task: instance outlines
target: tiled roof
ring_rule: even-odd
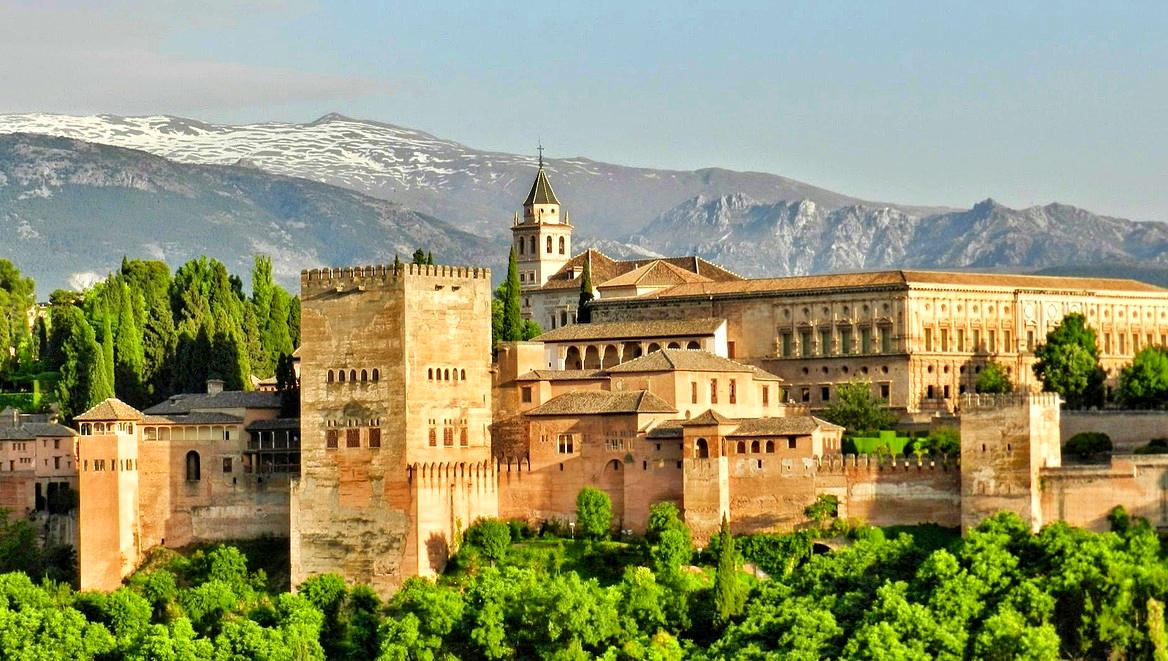
[[[300,430],[300,418],[275,418],[269,419],[256,420],[247,427],[247,431],[274,430]]]
[[[800,435],[810,434],[819,429],[841,429],[843,428],[812,416],[800,415],[780,417],[747,419],[742,421],[740,425],[729,436],[767,436]]]
[[[698,275],[705,281],[717,282],[742,281],[742,277],[718,265],[696,256],[649,258],[630,260],[616,260],[594,249],[590,249],[571,258],[554,274],[548,280],[540,289],[549,290],[578,288],[585,261],[590,262],[591,278],[595,286],[600,287],[605,286],[618,277],[645,266],[661,263]]]
[[[685,420],[676,419],[663,421],[653,428],[648,431],[646,435],[646,439],[669,438],[681,438],[683,435],[683,424]]]
[[[686,283],[705,282],[711,282],[711,279],[689,271],[663,260],[655,260],[597,285],[601,289],[613,287],[636,286],[666,286]]]
[[[75,417],[75,421],[112,421],[131,420],[135,421],[143,419],[142,413],[125,403],[115,398],[108,398],[87,411]]]
[[[704,336],[713,335],[726,321],[722,319],[710,318],[698,319],[638,321],[602,322],[569,325],[548,331],[537,337],[535,341],[550,342],[590,340],[650,339],[655,338]]]
[[[607,378],[607,373],[602,370],[560,370],[543,369],[530,371],[517,377],[515,381],[554,381],[577,380],[590,380]]]
[[[681,371],[748,372],[753,374],[755,380],[781,381],[781,378],[754,366],[740,363],[703,350],[663,349],[608,368],[610,374],[646,372]]]
[[[537,173],[536,178],[528,195],[523,204],[524,206],[539,205],[558,205],[559,203],[541,164]]]
[[[27,429],[23,426],[8,426],[6,427],[0,427],[0,441],[33,440],[37,437],[31,430]]]
[[[734,420],[716,412],[711,409],[691,419],[685,421],[680,424],[684,427],[689,426],[705,426],[716,425],[733,424]]]
[[[641,295],[641,299],[728,295],[758,293],[778,293],[841,288],[866,288],[873,287],[908,288],[912,285],[947,285],[969,287],[994,287],[1020,289],[1040,289],[1110,291],[1168,293],[1165,289],[1135,280],[957,272],[907,271],[879,271],[871,272],[816,275],[720,282],[680,284],[666,289]]]
[[[676,413],[676,410],[660,398],[645,390],[615,392],[603,391],[579,391],[562,394],[527,412],[526,415],[579,415],[635,413]]]
[[[52,422],[26,422],[23,427],[30,431],[37,437],[59,437],[78,436],[79,432],[65,425]]]
[[[145,410],[146,414],[163,415],[182,415],[198,410],[231,409],[247,408],[278,409],[281,405],[281,394],[277,392],[239,391],[224,391],[216,394],[200,393],[175,395],[164,401]]]

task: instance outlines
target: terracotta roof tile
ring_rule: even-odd
[[[676,413],[676,410],[660,398],[645,390],[612,392],[608,391],[579,391],[562,394],[527,412],[526,415],[583,415],[637,413]]]
[[[748,419],[741,421],[740,425],[727,436],[766,436],[801,435],[810,434],[819,429],[843,429],[843,428],[815,417],[806,415]]]
[[[517,377],[515,381],[554,381],[577,380],[586,380],[603,379],[607,378],[607,373],[602,370],[561,370],[542,369],[538,370],[532,370]]]
[[[581,324],[573,324],[548,331],[535,338],[534,341],[555,342],[586,340],[602,340],[645,339],[675,337],[708,336],[713,334],[726,322],[722,319],[704,318],[705,319],[600,322]]]
[[[681,427],[694,426],[704,426],[734,424],[734,420],[716,412],[710,409],[697,416],[681,423]]]
[[[745,364],[702,350],[663,349],[607,369],[610,374],[645,372],[682,371],[751,372],[756,380],[781,381],[781,378],[754,366]]]
[[[102,421],[141,420],[143,417],[142,413],[125,403],[115,398],[108,398],[73,419],[77,421]]]
[[[663,260],[656,260],[601,283],[596,287],[601,289],[614,287],[635,286],[667,286],[687,283],[706,282],[713,282],[710,278],[694,273]]]

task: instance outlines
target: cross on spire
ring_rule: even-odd
[[[540,139],[537,149],[539,156],[539,166],[542,170],[543,164],[543,151],[542,142]]]

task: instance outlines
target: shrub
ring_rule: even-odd
[[[1168,454],[1168,438],[1157,438],[1151,440],[1143,446],[1134,449],[1133,454]]]
[[[829,519],[834,518],[838,515],[839,500],[837,496],[828,494],[820,494],[817,498],[815,502],[809,505],[805,508],[804,512],[808,519],[815,521],[821,525]]]
[[[479,549],[484,557],[494,562],[502,560],[506,553],[512,538],[509,525],[497,519],[489,518],[479,519],[479,520],[467,530],[466,537],[467,543]]]
[[[1113,449],[1113,443],[1107,434],[1099,432],[1082,432],[1071,437],[1063,447],[1063,452],[1077,455],[1084,460],[1098,453],[1109,452]]]

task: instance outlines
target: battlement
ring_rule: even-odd
[[[490,282],[490,268],[459,266],[402,264],[396,266],[392,265],[374,265],[339,268],[303,270],[301,274],[301,292],[308,293],[331,290],[346,290],[388,286],[398,278],[438,278],[446,280],[485,280]]]
[[[471,480],[481,484],[489,484],[493,490],[495,483],[494,479],[498,472],[498,466],[494,461],[486,460],[477,462],[448,462],[414,463],[407,468],[407,479],[421,487],[432,487],[449,486],[451,480]]]
[[[961,412],[997,410],[1001,409],[1034,406],[1052,406],[1057,408],[1061,403],[1061,399],[1057,393],[1047,392],[1037,393],[983,394],[966,394],[961,396],[960,400]]]
[[[834,454],[816,458],[817,472],[823,474],[841,474],[859,472],[900,472],[949,471],[958,467],[958,458],[944,458],[940,460],[912,455],[878,455]]]

